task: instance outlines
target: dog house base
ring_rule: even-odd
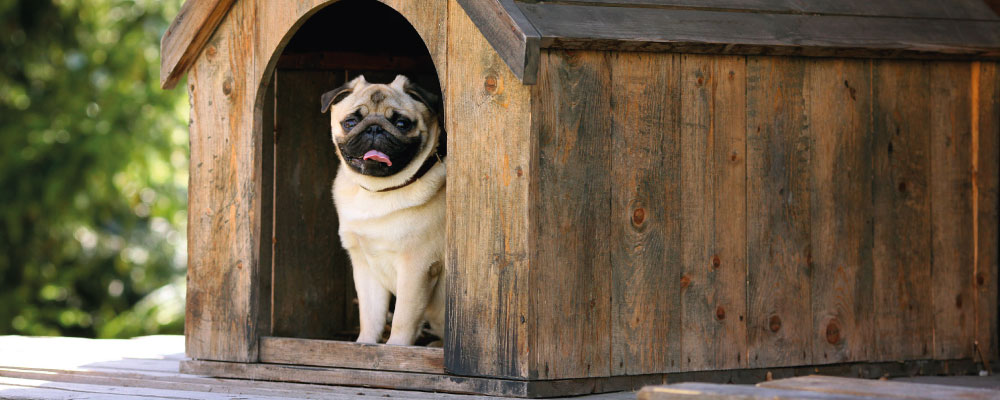
[[[769,379],[777,379],[815,374],[847,377],[874,378],[926,375],[969,375],[979,372],[980,364],[970,359],[953,360],[922,360],[869,363],[846,363],[815,366],[688,372],[627,376],[536,381],[457,376],[445,373],[423,373],[362,369],[319,367],[265,363],[240,363],[198,360],[186,360],[181,363],[181,373],[216,377],[313,384],[350,386],[526,398],[558,397],[637,390],[644,386],[688,381],[743,384],[753,384]]]

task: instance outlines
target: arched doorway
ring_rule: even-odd
[[[273,213],[270,225],[263,223],[262,234],[271,236],[271,299],[270,336],[316,339],[355,340],[358,328],[357,307],[349,260],[340,243],[337,218],[330,191],[339,164],[330,136],[329,115],[320,112],[320,94],[362,74],[371,82],[388,83],[401,73],[428,90],[440,92],[440,85],[433,60],[424,42],[408,21],[394,9],[375,0],[340,0],[324,6],[306,19],[274,56],[273,71],[265,79],[269,80],[260,108],[263,140],[263,190],[272,192],[271,204],[265,204]]]

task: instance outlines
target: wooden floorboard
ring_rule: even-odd
[[[367,399],[371,398],[469,400],[502,399],[497,397],[397,390],[374,388],[214,378],[180,373],[179,364],[188,358],[183,355],[184,339],[180,336],[153,336],[124,340],[100,340],[76,338],[56,338],[0,336],[0,399],[233,399]],[[577,397],[573,399],[598,400],[635,399],[634,391],[606,394]]]
[[[502,399],[497,397],[330,385],[219,378],[181,373],[179,367],[182,362],[191,363],[183,356],[184,340],[179,336],[159,336],[122,340],[101,340],[70,338],[34,338],[0,335],[0,399],[251,399],[369,399],[373,397],[422,400],[436,399],[459,400]],[[949,374],[974,372],[971,362],[926,360],[907,363],[851,363],[829,366],[698,372],[669,374],[663,379],[667,382],[700,381],[756,383],[771,375],[778,380],[752,385],[685,383],[663,386],[650,386],[638,397],[648,399],[712,398],[721,399],[791,398],[856,400],[870,398],[887,399],[911,398],[928,399],[1000,399],[1000,376],[919,377],[922,384],[816,376],[794,376],[816,373],[857,376],[900,376],[917,374]],[[567,390],[579,390],[580,381],[564,387],[558,380],[524,386],[529,396],[565,396]],[[643,375],[605,380],[598,379],[581,383],[594,385],[593,391],[617,390],[641,381]],[[584,400],[620,400],[637,398],[635,391],[573,397]],[[273,364],[247,364],[225,363],[259,369],[265,367],[287,370],[292,367]],[[302,371],[324,369],[312,367],[295,367]],[[414,375],[446,377],[433,374],[408,373]],[[471,378],[449,377],[455,382]]]

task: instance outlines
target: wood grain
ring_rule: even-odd
[[[534,321],[529,309],[529,231],[529,181],[535,173],[535,163],[532,159],[530,104],[531,94],[515,77],[454,0],[449,5],[449,80],[446,93],[446,129],[448,133],[447,218],[447,282],[445,346],[446,370],[461,375],[527,378],[531,357],[529,342]]]
[[[522,381],[468,377],[458,377],[435,374],[323,367],[312,367],[272,364],[253,364],[190,360],[181,362],[181,372],[187,374],[266,381],[273,381],[373,387],[456,393],[473,393],[496,396],[527,397],[529,382]]]
[[[350,269],[350,261],[340,242],[337,214],[331,196],[331,188],[339,163],[330,135],[329,114],[320,113],[317,104],[322,93],[342,85],[346,76],[343,71],[277,70],[276,75],[274,194],[274,211],[272,327],[271,335],[302,338],[333,339],[337,333],[357,328],[347,325],[348,314],[357,313],[346,288],[353,287]]]
[[[886,0],[876,1],[858,0],[834,1],[766,0],[573,0],[561,2],[591,5],[636,7],[651,7],[677,9],[696,9],[716,11],[822,15],[877,16],[914,18],[984,20],[1000,20],[998,16],[992,12],[985,2],[980,0],[957,0],[947,1],[925,0]]]
[[[930,203],[930,115],[929,92],[930,67],[927,63],[898,61],[873,61],[873,127],[875,132],[873,153],[874,245],[873,254],[874,280],[880,284],[875,292],[875,318],[876,360],[927,359],[933,356],[931,327],[934,323],[932,303]]]
[[[677,384],[645,387],[637,395],[638,400],[670,400],[693,399],[720,400],[838,400],[874,400],[869,398],[849,396],[784,389],[762,388],[751,386],[689,382]]]
[[[210,0],[206,1],[185,1],[177,15],[161,38],[160,49],[161,58],[160,75],[160,84],[162,89],[172,89],[180,79],[193,65],[197,57],[214,32],[235,2],[235,0]]]
[[[1000,151],[1000,77],[996,63],[972,63],[972,105],[974,112],[972,121],[973,159],[973,191],[975,198],[975,244],[976,326],[975,339],[987,361],[997,359],[998,298],[998,225],[1000,221],[998,214],[998,186]],[[980,357],[974,353],[973,358]]]
[[[260,362],[271,363],[369,369],[374,370],[416,372],[444,374],[444,357],[442,349],[416,346],[395,346],[380,344],[365,344],[341,341],[300,339],[272,337],[262,337],[260,344]]]
[[[610,111],[605,117],[611,119],[610,178],[611,208],[610,231],[611,271],[611,374],[628,375],[676,370],[681,368],[681,342],[680,275],[681,202],[680,189],[681,174],[680,121],[680,56],[669,54],[635,53],[614,53],[610,58]],[[583,132],[588,135],[603,136],[600,132]]]
[[[532,97],[539,100],[532,103],[532,128],[538,140],[538,172],[537,191],[533,197],[535,232],[531,274],[532,313],[534,318],[532,349],[536,364],[530,378],[550,379],[604,376],[610,374],[612,273],[611,268],[610,233],[606,220],[611,214],[611,138],[605,133],[611,130],[609,115],[611,91],[608,55],[598,52],[548,52],[541,55],[539,80],[532,90]]]
[[[814,363],[822,363],[867,360],[874,349],[874,287],[872,259],[873,240],[871,92],[871,68],[869,60],[810,60],[807,65],[805,99],[809,133],[813,147],[810,163],[811,185],[810,189],[811,253],[812,349]]]
[[[673,178],[681,181],[682,205],[680,214],[681,232],[683,274],[680,287],[684,357],[680,366],[685,371],[696,370],[745,367],[747,363],[746,298],[747,251],[746,232],[746,58],[736,56],[684,55],[682,59],[681,84],[681,175]]]
[[[458,3],[493,48],[501,57],[518,79],[523,83],[529,85],[535,83],[537,77],[540,52],[538,44],[539,40],[539,34],[528,20],[524,16],[513,0],[458,0]]]
[[[968,63],[937,63],[932,66],[930,74],[930,112],[930,169],[932,262],[931,267],[934,319],[934,357],[940,359],[954,359],[972,356],[972,338],[974,334],[973,269],[973,231],[971,165],[971,126],[970,81],[971,69]]]
[[[725,54],[911,58],[1000,57],[1000,21],[988,21],[783,14],[771,14],[635,7],[600,7],[545,2],[541,3],[517,3],[530,23],[539,31],[541,48],[631,51],[659,51]]]
[[[193,358],[239,361],[256,361],[258,329],[264,326],[268,314],[261,297],[266,281],[263,276],[270,273],[269,262],[260,262],[261,246],[269,246],[270,238],[261,238],[263,194],[259,190],[263,175],[261,139],[247,133],[253,130],[255,85],[248,82],[253,51],[251,36],[254,11],[251,3],[240,3],[223,22],[190,73],[189,91],[192,100],[191,121],[191,169],[190,173],[188,239],[192,243],[188,255],[188,280],[185,331],[188,355]]]
[[[811,393],[823,393],[832,395],[849,396],[853,398],[892,398],[922,400],[981,399],[979,400],[995,399],[997,395],[996,391],[991,389],[954,386],[901,382],[882,380],[873,380],[839,377],[813,375],[758,383],[757,387],[801,391]]]
[[[804,59],[761,57],[747,59],[747,232],[748,364],[752,367],[798,365],[812,362],[812,314],[810,302],[810,272],[813,261],[810,240],[811,169],[813,141],[807,132],[803,87],[806,81],[806,63]]]

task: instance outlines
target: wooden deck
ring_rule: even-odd
[[[466,400],[499,398],[493,397],[393,390],[359,387],[317,385],[214,378],[178,373],[179,362],[186,359],[183,352],[184,341],[182,336],[149,336],[126,340],[98,340],[81,338],[0,336],[0,399],[207,399],[363,399],[378,398]],[[812,376],[782,379],[751,385],[688,383],[648,387],[638,394],[639,399],[659,400],[674,399],[886,399],[1000,399],[1000,379],[995,375],[988,377],[959,376],[953,377],[912,377],[888,381]],[[577,397],[573,399],[600,400],[636,399],[634,391]]]
[[[58,337],[48,338],[12,336],[0,336],[0,399],[116,399],[120,398],[159,399],[274,399],[278,398],[301,399],[367,399],[376,398],[469,400],[476,399],[494,399],[490,397],[392,390],[372,388],[316,385],[211,378],[178,373],[179,363],[185,359],[183,336],[149,336],[126,340],[100,340]],[[636,393],[626,392],[573,398],[601,400],[635,399]]]

